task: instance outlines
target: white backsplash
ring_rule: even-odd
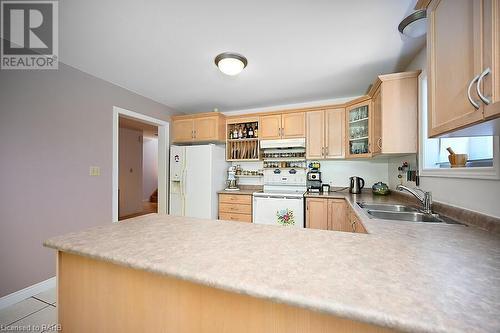
[[[370,188],[375,183],[381,181],[388,184],[388,162],[387,158],[375,158],[368,160],[335,160],[319,161],[321,165],[322,179],[323,183],[328,184],[334,187],[345,187],[349,186],[349,177],[354,176],[359,176],[365,180],[365,188]]]
[[[254,161],[250,162],[232,162],[232,166],[240,165],[241,166],[243,170],[258,170],[263,168],[263,162],[261,161]],[[238,185],[263,185],[263,179],[262,177],[258,178],[247,178],[242,177],[238,178]]]
[[[387,158],[379,157],[368,160],[334,160],[320,161],[323,183],[329,184],[336,187],[344,187],[349,186],[349,177],[354,176],[358,176],[364,179],[366,183],[365,187],[369,188],[376,182],[380,181],[389,184],[389,162]],[[262,169],[264,163],[260,162],[232,162],[232,165],[240,165],[245,170],[255,170]],[[263,179],[261,178],[239,178],[238,185],[263,185]]]

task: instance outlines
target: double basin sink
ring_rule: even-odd
[[[416,208],[409,206],[402,205],[396,204],[386,204],[364,203],[360,203],[356,203],[362,208],[372,217],[377,219],[396,220],[412,222],[444,223],[448,223],[434,214],[426,214],[421,212]]]

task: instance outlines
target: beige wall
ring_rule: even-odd
[[[55,251],[42,247],[43,240],[49,237],[102,224],[111,223],[112,207],[112,135],[113,105],[168,121],[172,110],[163,105],[60,63],[60,70],[30,71],[0,71],[0,285],[0,297],[49,278],[55,275]],[[101,166],[101,177],[89,177],[89,166]]]

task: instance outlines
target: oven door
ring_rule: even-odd
[[[304,228],[304,198],[295,196],[296,197],[276,196],[262,196],[262,194],[259,196],[253,196],[253,223],[259,224],[278,225]]]

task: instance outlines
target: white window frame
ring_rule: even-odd
[[[473,179],[481,179],[500,180],[500,169],[499,136],[493,136],[493,167],[480,167],[458,168],[425,168],[424,157],[425,159],[425,141],[427,138],[427,118],[423,116],[425,111],[427,113],[427,93],[422,81],[427,80],[427,74],[423,70],[419,77],[419,123],[421,128],[419,142],[419,152],[418,156],[419,174],[422,177],[464,178]]]

